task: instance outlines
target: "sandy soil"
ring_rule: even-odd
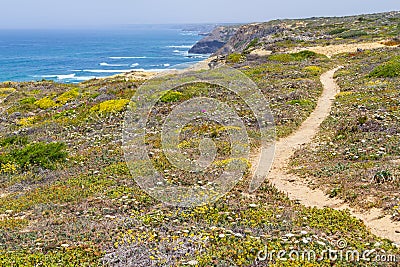
[[[330,58],[334,55],[344,53],[349,53],[356,52],[358,48],[365,50],[370,50],[385,47],[395,48],[397,46],[387,46],[383,44],[380,42],[373,42],[369,43],[365,43],[345,44],[335,45],[321,46],[309,47],[301,48],[297,48],[289,52],[292,53],[307,50],[312,51],[316,53],[323,54]]]
[[[318,102],[316,109],[294,134],[286,138],[280,140],[276,143],[275,158],[268,176],[268,178],[275,187],[281,191],[286,192],[290,199],[297,200],[303,205],[320,208],[329,207],[339,210],[349,209],[352,215],[364,221],[365,225],[370,229],[372,233],[378,236],[386,238],[400,245],[400,223],[391,221],[390,216],[384,216],[381,209],[372,209],[364,212],[356,210],[350,207],[341,200],[328,198],[324,191],[318,189],[312,190],[303,179],[292,174],[287,174],[289,159],[301,145],[311,142],[313,137],[318,133],[319,126],[329,114],[336,95],[339,91],[339,87],[335,82],[333,78],[334,73],[340,68],[336,68],[325,73],[321,77],[321,81],[324,86],[324,91]],[[263,167],[263,160],[262,158],[259,165]],[[264,164],[269,165],[268,158]]]

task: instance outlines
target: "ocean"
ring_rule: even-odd
[[[0,81],[19,81],[52,80],[63,83],[76,83],[98,77],[104,77],[133,70],[156,71],[167,69],[179,64],[198,62],[205,59],[208,55],[189,54],[188,50],[202,37],[195,31],[183,31],[184,27],[161,25],[137,25],[131,26],[102,29],[74,29],[52,30],[0,30]]]

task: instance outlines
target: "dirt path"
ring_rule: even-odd
[[[349,53],[353,52],[354,53],[356,52],[358,48],[364,50],[369,50],[376,49],[384,47],[389,48],[396,48],[396,46],[387,46],[385,45],[381,42],[371,42],[369,43],[362,43],[346,44],[342,44],[323,46],[308,47],[302,48],[298,48],[291,51],[290,50],[291,53],[298,52],[303,50],[307,50],[312,51],[316,53],[323,54],[330,58],[334,55],[342,53]]]
[[[336,68],[325,73],[321,77],[321,81],[324,86],[323,93],[318,102],[316,109],[294,134],[286,138],[280,140],[276,143],[275,158],[270,172],[268,178],[275,187],[281,191],[287,193],[290,199],[299,200],[302,205],[309,206],[315,206],[319,208],[330,207],[338,210],[349,209],[352,215],[362,220],[371,231],[375,235],[386,238],[400,245],[400,223],[391,222],[390,216],[383,216],[381,209],[374,209],[364,212],[357,211],[351,208],[341,200],[328,198],[324,192],[318,189],[313,190],[306,184],[304,180],[292,174],[287,174],[287,166],[290,158],[299,147],[303,144],[311,142],[313,137],[318,133],[320,125],[329,114],[336,94],[340,91],[333,78],[334,73],[340,68]]]

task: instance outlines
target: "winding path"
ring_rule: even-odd
[[[320,124],[328,117],[336,95],[339,91],[339,87],[334,80],[334,73],[342,67],[338,67],[325,73],[321,76],[321,81],[324,87],[323,92],[314,111],[295,133],[288,137],[281,139],[276,143],[275,158],[271,169],[268,178],[277,189],[286,193],[290,199],[298,200],[302,205],[321,208],[328,207],[338,210],[348,209],[353,216],[362,220],[372,233],[376,235],[390,240],[400,245],[400,223],[392,221],[389,215],[385,216],[380,209],[375,208],[364,212],[357,211],[339,199],[328,198],[326,194],[320,189],[311,189],[303,179],[293,174],[287,174],[287,168],[290,158],[301,145],[311,142],[313,137],[318,133]],[[261,160],[260,165],[264,165]]]

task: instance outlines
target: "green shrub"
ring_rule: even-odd
[[[322,55],[311,51],[305,50],[297,53],[285,54],[276,54],[269,56],[269,59],[273,61],[283,62],[300,61],[311,59],[321,58],[326,57]]]
[[[99,249],[90,247],[85,248],[84,246],[72,247],[65,249],[53,249],[46,252],[26,250],[20,250],[16,251],[12,250],[4,250],[0,251],[0,266],[25,266],[29,267],[38,266],[63,266],[67,267],[78,266],[100,266],[100,259],[103,253]]]
[[[369,77],[384,78],[391,78],[400,76],[400,57],[396,57],[388,62],[378,66],[369,74]]]
[[[12,135],[12,136],[7,137],[0,140],[0,147],[7,147],[13,145],[14,147],[17,146],[23,146],[27,144],[28,142],[28,141],[27,137],[23,136],[16,135]]]
[[[259,42],[259,38],[256,38],[252,40],[247,46],[244,50],[244,53],[247,53],[251,52],[249,50],[257,46],[258,42]]]
[[[234,64],[242,62],[245,58],[242,54],[238,53],[233,53],[229,55],[228,54],[227,61],[228,63],[232,63]]]
[[[344,39],[346,39],[352,38],[368,35],[368,33],[364,31],[356,30],[351,30],[344,32],[341,34],[337,36]]]
[[[20,100],[19,99],[19,103],[22,105],[29,104],[33,104],[37,101],[36,98],[32,97],[26,97],[28,98],[24,98]]]
[[[312,101],[304,99],[300,99],[302,100],[292,100],[288,102],[288,104],[293,105],[298,105],[302,107],[305,107],[314,106],[314,103]]]
[[[334,29],[328,32],[329,35],[334,35],[342,33],[349,30],[350,29],[344,28],[337,28],[339,29]]]
[[[291,54],[276,54],[269,56],[268,59],[273,61],[284,62],[288,62],[293,61],[293,56],[292,58]]]
[[[309,73],[314,76],[319,76],[317,75],[321,74],[322,70],[320,67],[316,66],[310,66],[306,67],[303,69]]]
[[[300,52],[291,54],[297,61],[300,61],[308,59],[313,59],[322,56],[314,52],[307,50],[305,50]]]
[[[67,156],[67,152],[65,150],[66,146],[62,143],[52,143],[48,144],[44,143],[34,143],[28,145],[21,149],[14,149],[9,153],[5,155],[1,155],[0,160],[1,163],[14,162],[18,164],[22,169],[26,169],[30,166],[40,166],[47,169],[55,169],[55,163],[65,160]]]
[[[183,95],[181,92],[173,91],[168,91],[167,93],[162,96],[160,100],[165,103],[174,102],[178,101],[182,99]]]

